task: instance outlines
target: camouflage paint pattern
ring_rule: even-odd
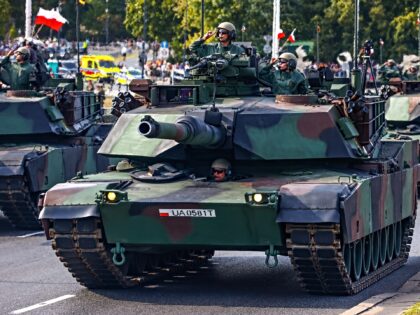
[[[415,94],[413,95],[397,95],[390,97],[387,103],[386,108],[386,117],[385,115],[387,121],[403,123],[413,123],[420,115],[420,106],[417,105],[420,103],[420,94]]]
[[[149,165],[164,159],[197,169],[197,173],[204,176],[214,158],[225,156],[232,160],[234,169],[240,175],[252,172],[252,176],[233,181],[218,183],[209,181],[181,180],[171,183],[143,183],[131,178],[130,173],[114,172],[92,175],[72,183],[56,186],[47,193],[41,218],[58,218],[80,204],[94,207],[96,216],[101,216],[108,242],[143,246],[152,245],[212,246],[228,249],[264,249],[269,244],[286,248],[282,227],[283,223],[342,223],[344,242],[351,242],[404,218],[415,215],[416,194],[413,188],[417,182],[418,142],[411,140],[382,140],[369,155],[363,154],[355,136],[348,136],[337,126],[342,114],[335,105],[297,104],[285,102],[273,102],[272,98],[251,98],[227,98],[216,105],[223,116],[222,122],[228,131],[225,142],[217,148],[192,146],[165,139],[149,139],[139,133],[139,124],[146,114],[158,122],[175,123],[178,118],[187,114],[204,120],[204,110],[187,106],[165,109],[153,109],[139,108],[121,116],[99,151],[107,156],[124,157]],[[177,217],[161,217],[158,209],[214,209],[217,216],[209,218]],[[276,204],[258,205],[248,203],[244,195],[268,190],[279,196]],[[95,199],[101,191],[114,190],[127,194],[127,199],[115,204]],[[124,189],[118,191],[118,184],[128,182]]]
[[[56,184],[70,179],[76,176],[79,171],[83,174],[92,173],[105,170],[109,162],[108,158],[96,154],[102,142],[112,127],[110,124],[99,123],[102,114],[100,100],[92,92],[74,91],[66,91],[66,98],[64,102],[53,101],[52,97],[38,93],[34,96],[18,97],[0,94],[0,115],[2,122],[0,126],[0,204],[6,214],[13,214],[14,203],[20,201],[14,199],[10,190],[13,189],[10,183],[27,187],[28,200],[32,200],[34,205],[38,204],[36,195],[47,190]],[[12,222],[20,227],[25,228],[24,223]],[[64,90],[68,85],[62,85]],[[35,209],[28,209],[29,213]],[[4,195],[9,195],[6,199]]]

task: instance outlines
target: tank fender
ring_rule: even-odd
[[[55,220],[58,219],[77,219],[91,217],[100,217],[99,209],[97,205],[91,204],[93,205],[69,205],[45,206],[41,211],[39,217],[40,220],[47,219]]]
[[[38,153],[34,152],[33,148],[27,149],[29,148],[25,148],[20,150],[7,150],[0,152],[0,161],[1,159],[0,168],[0,176],[9,176],[24,175],[25,171],[25,162],[38,156]]]
[[[280,198],[278,213],[276,220],[277,223],[340,223],[340,201],[347,197],[351,193],[347,184],[329,184],[307,183],[299,183],[297,184],[288,184],[281,187],[279,192]]]

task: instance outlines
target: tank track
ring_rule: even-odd
[[[400,255],[396,257],[382,266],[362,277],[358,281],[353,281],[345,266],[341,245],[340,225],[310,224],[290,224],[286,225],[288,255],[294,268],[297,273],[300,284],[303,289],[308,292],[318,294],[351,295],[357,293],[378,281],[403,265],[408,259],[413,232],[414,224],[414,220],[410,217],[403,233]]]
[[[36,205],[29,190],[29,187],[25,176],[8,176],[4,177],[0,177],[1,182],[0,185],[0,208],[12,224],[14,227],[22,229],[32,229],[37,230],[41,229],[41,225],[38,219],[38,210]]]
[[[176,272],[181,272],[189,268],[201,265],[213,256],[214,252],[209,251],[195,252],[180,251],[169,254],[141,254],[134,252],[126,252],[127,262],[120,268],[113,263],[109,247],[104,238],[101,222],[99,218],[90,217],[90,218],[67,220],[53,220],[48,234],[53,238],[52,246],[60,260],[78,282],[88,288],[126,288],[138,285],[143,285],[162,280]]]

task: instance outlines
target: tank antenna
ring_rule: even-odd
[[[361,92],[361,72],[358,66],[358,54],[359,26],[359,0],[355,0],[354,23],[354,32],[353,63],[353,68],[351,71],[351,87],[354,92]]]
[[[359,31],[359,0],[355,0],[354,25],[354,37],[353,52],[354,58],[353,56],[354,64],[353,68],[354,70],[358,69],[358,51]]]
[[[201,0],[201,39],[204,35],[204,23],[205,9],[204,0]]]

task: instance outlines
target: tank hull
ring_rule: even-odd
[[[47,192],[41,217],[46,232],[52,239],[58,256],[75,255],[84,250],[76,238],[87,238],[86,234],[78,231],[78,224],[95,221],[89,238],[106,268],[113,276],[112,284],[99,279],[80,280],[92,266],[84,264],[86,268],[80,275],[69,259],[67,266],[79,282],[89,287],[125,287],[135,284],[135,280],[147,276],[144,268],[137,272],[127,273],[123,269],[134,262],[146,265],[155,258],[160,261],[167,257],[173,261],[180,252],[193,257],[207,259],[214,250],[248,250],[265,251],[268,261],[278,255],[289,256],[303,288],[308,292],[347,295],[356,293],[382,278],[404,264],[408,257],[416,213],[417,186],[416,141],[401,141],[383,141],[383,150],[394,153],[394,159],[406,167],[375,173],[382,161],[356,164],[339,164],[329,168],[314,167],[292,173],[273,169],[269,172],[256,169],[253,177],[230,182],[204,182],[188,179],[168,183],[150,184],[134,180],[129,173],[111,172],[89,176],[82,180],[57,185]],[[262,194],[266,203],[258,204],[253,199],[255,194]],[[110,191],[117,194],[117,201],[109,201],[106,196]],[[102,243],[98,245],[98,232]],[[115,271],[122,272],[118,277]],[[123,260],[122,266],[117,265]]]
[[[23,229],[39,229],[41,226],[38,219],[39,212],[38,207],[38,198],[40,194],[45,192],[58,183],[64,182],[75,177],[78,173],[82,175],[105,170],[109,162],[108,158],[97,155],[99,144],[87,144],[90,139],[81,138],[72,145],[61,145],[29,144],[12,148],[0,147],[0,208],[14,226]]]

